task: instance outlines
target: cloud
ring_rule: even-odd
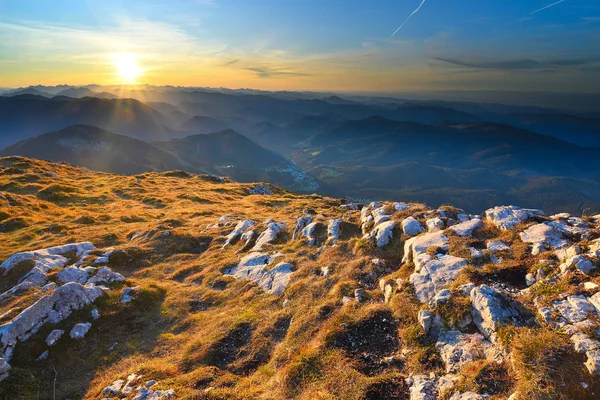
[[[452,58],[436,57],[432,57],[432,59],[455,66],[475,69],[494,70],[539,70],[556,68],[560,67],[577,66],[582,66],[592,64],[600,61],[600,56],[589,56],[591,57],[575,58],[534,59],[527,58],[483,61],[479,60],[463,60]]]
[[[247,67],[241,68],[256,73],[258,77],[262,79],[269,78],[273,78],[290,77],[294,76],[298,77],[305,76],[311,76],[311,74],[300,72],[294,71],[284,70],[268,67]]]

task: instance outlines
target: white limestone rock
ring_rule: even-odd
[[[466,365],[476,360],[486,358],[486,351],[493,345],[480,334],[467,334],[456,330],[452,330],[441,333],[437,340],[436,348],[439,352],[442,359],[445,365],[447,373],[457,373]]]
[[[588,276],[596,267],[592,264],[593,263],[581,255],[577,255],[567,259],[564,263],[560,265],[560,269],[563,273],[570,269],[575,268]]]
[[[435,217],[426,220],[427,230],[430,232],[434,232],[439,231],[445,229],[445,224],[443,220],[439,217]]]
[[[472,313],[473,321],[478,328],[483,334],[487,338],[495,342],[495,334],[498,326],[510,323],[514,323],[519,314],[517,310],[513,307],[503,295],[486,285],[480,285],[472,290],[470,294],[472,305]]]
[[[422,303],[428,303],[441,291],[454,281],[458,277],[459,271],[468,265],[465,259],[449,255],[443,255],[434,259],[426,255],[430,260],[416,268],[415,271],[410,277],[410,281],[413,285],[415,289],[415,294]]]
[[[312,222],[306,226],[302,231],[301,236],[307,239],[307,244],[310,246],[316,245],[317,243],[316,231],[319,226],[319,222]]]
[[[289,263],[281,262],[269,270],[267,268],[275,258],[263,253],[250,253],[240,261],[238,265],[225,271],[225,274],[232,275],[238,279],[247,279],[254,282],[264,290],[269,293],[279,295],[283,293],[291,278],[293,265]]]
[[[68,317],[75,310],[80,309],[93,302],[103,294],[103,289],[95,286],[84,286],[78,283],[72,282],[59,287],[52,293],[41,298],[35,303],[23,311],[14,319],[10,322],[0,326],[0,344],[1,348],[0,357],[9,360],[12,355],[13,350],[18,341],[22,341],[26,340],[40,329],[46,322],[57,323]]]
[[[336,219],[329,219],[327,227],[327,243],[331,245],[336,244],[340,237],[342,226],[343,221],[340,217]]]
[[[295,240],[300,238],[304,228],[314,220],[314,216],[310,215],[304,215],[304,216],[297,218],[292,238]]]
[[[544,215],[543,211],[534,209],[525,209],[515,206],[499,206],[485,211],[485,217],[502,230],[506,230],[524,221],[537,216]]]
[[[121,282],[125,281],[124,276],[118,273],[113,271],[108,267],[105,266],[98,269],[97,273],[91,278],[87,282],[88,284],[92,284],[96,285],[101,284],[109,284],[117,282]]]
[[[401,223],[403,233],[409,236],[415,236],[425,231],[424,227],[421,224],[421,223],[411,216],[404,219]]]
[[[432,373],[429,375],[414,375],[407,378],[406,383],[410,386],[409,390],[410,396],[410,400],[437,400],[439,395],[438,386],[438,378]]]
[[[391,239],[393,235],[393,230],[397,225],[395,221],[387,221],[378,225],[369,233],[364,236],[365,239],[371,239],[375,238],[376,243],[378,247],[383,247],[387,245]]]
[[[483,226],[483,222],[479,219],[475,218],[470,220],[469,220],[450,227],[449,229],[453,231],[458,235],[462,237],[473,236],[473,231]]]
[[[77,256],[81,256],[86,251],[91,251],[97,249],[90,242],[82,242],[80,243],[74,243],[37,250],[17,253],[12,255],[0,265],[0,269],[3,270],[3,277],[14,267],[21,262],[30,260],[34,261],[34,267],[38,267],[42,272],[46,273],[51,269],[64,267],[68,261],[63,255],[67,253],[74,252]]]
[[[596,376],[600,376],[600,350],[592,350],[587,352],[586,351],[587,360],[584,365],[585,365],[591,375]]]
[[[565,237],[564,232],[549,223],[541,223],[532,226],[520,233],[521,240],[526,243],[530,243],[549,248],[554,249],[562,248],[567,246],[569,242]]]
[[[404,245],[404,253],[402,263],[408,262],[412,260],[416,267],[416,268],[420,268],[418,256],[426,253],[429,248],[437,248],[444,252],[448,250],[448,238],[441,231],[439,232],[427,233],[407,240]]]
[[[600,342],[592,339],[584,333],[578,332],[571,336],[571,341],[573,342],[575,351],[579,353],[585,353],[589,351],[596,350],[600,349]]]
[[[0,358],[0,382],[6,378],[7,377],[8,377],[9,370],[12,368],[4,358]]]
[[[88,278],[88,273],[85,271],[75,267],[67,267],[58,272],[57,277],[58,281],[63,284],[65,283],[74,282],[82,283],[82,284],[86,282]]]
[[[103,389],[102,394],[106,396],[116,397],[120,392],[125,382],[123,379],[118,379],[113,382],[109,385]]]
[[[232,231],[227,235],[226,240],[222,247],[222,249],[236,242],[244,232],[253,227],[254,227],[255,223],[253,220],[244,220],[238,222]]]
[[[512,251],[512,250],[505,242],[497,240],[491,240],[493,241],[488,241],[486,244],[487,249],[492,252],[497,252]]]
[[[254,252],[258,252],[262,251],[268,245],[276,241],[278,235],[286,230],[286,224],[282,222],[270,222],[265,231],[262,232],[257,239],[254,247],[249,251]]]
[[[121,303],[128,303],[132,301],[135,295],[139,289],[139,285],[134,287],[129,287],[123,288],[122,292]]]

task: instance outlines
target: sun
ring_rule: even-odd
[[[117,72],[125,83],[134,83],[138,77],[142,74],[142,70],[133,56],[129,54],[125,54],[117,56],[114,62]]]

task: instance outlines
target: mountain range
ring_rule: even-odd
[[[550,211],[592,212],[600,210],[600,123],[589,115],[542,107],[456,101],[412,100],[384,97],[352,96],[312,93],[237,91],[208,89],[140,86],[131,88],[91,86],[82,87],[30,87],[0,96],[0,147],[7,146],[0,155],[20,155],[72,163],[99,170],[126,174],[175,169],[223,175],[242,181],[268,181],[294,190],[313,191],[337,197],[404,199],[438,204],[451,203],[469,210],[484,208],[500,202],[516,202],[525,206],[543,206]]]

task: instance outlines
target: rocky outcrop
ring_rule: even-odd
[[[366,234],[363,238],[370,239],[375,239],[377,247],[384,247],[389,243],[393,236],[393,230],[397,225],[395,221],[388,221],[380,224],[375,227],[371,232]]]
[[[253,220],[244,220],[237,223],[233,230],[227,235],[226,240],[222,247],[224,248],[236,242],[241,236],[245,231],[254,227],[255,223]]]
[[[456,279],[461,269],[465,267],[467,263],[465,259],[448,255],[443,255],[433,258],[425,253],[420,259],[419,265],[415,267],[415,271],[410,277],[410,281],[413,285],[415,289],[415,294],[422,303],[427,303],[433,299],[439,292],[445,288]]]
[[[419,221],[412,217],[408,217],[403,220],[401,224],[403,233],[409,236],[415,236],[425,231],[425,230]]]
[[[327,227],[327,243],[331,245],[335,245],[340,237],[342,226],[343,221],[340,217],[336,219],[329,219]]]
[[[499,326],[510,324],[516,325],[518,322],[519,312],[512,306],[507,298],[493,289],[486,285],[482,285],[473,288],[470,294],[470,298],[472,303],[472,317],[475,324],[485,337],[495,342],[496,338],[495,334]]]
[[[254,282],[264,290],[269,293],[277,295],[282,294],[289,282],[292,272],[292,264],[281,262],[269,269],[268,268],[279,256],[271,256],[265,253],[255,253],[249,254],[242,259],[237,266],[227,269],[224,273],[235,277],[239,279],[247,279]]]
[[[256,240],[254,247],[249,251],[254,252],[258,252],[263,251],[266,246],[273,243],[277,240],[278,235],[286,230],[286,224],[282,222],[271,222],[267,224],[267,228],[260,234]]]
[[[11,358],[14,348],[19,341],[27,340],[30,336],[34,334],[46,323],[56,323],[68,317],[72,312],[92,303],[103,294],[103,289],[95,286],[84,286],[78,283],[71,282],[60,287],[50,295],[44,296],[31,306],[22,312],[9,323],[0,326],[0,341],[1,351],[0,356],[8,361]]]
[[[35,267],[45,273],[52,269],[64,267],[68,263],[68,259],[62,255],[72,253],[79,257],[87,251],[96,250],[95,246],[88,242],[82,242],[80,243],[74,243],[37,250],[15,253],[0,265],[0,270],[3,270],[4,276],[17,265],[24,261],[33,261]]]
[[[470,220],[469,220],[456,225],[450,226],[452,227],[448,228],[458,235],[462,237],[471,236],[473,235],[473,231],[483,226],[483,222],[479,219],[475,218]]]
[[[525,209],[515,206],[499,206],[485,211],[486,218],[499,228],[503,230],[506,230],[522,222],[535,217],[538,216],[544,215],[543,211],[534,209]]]
[[[307,243],[309,246],[316,245],[317,243],[316,231],[319,226],[319,222],[311,222],[302,230],[301,235],[303,237],[307,239]]]

